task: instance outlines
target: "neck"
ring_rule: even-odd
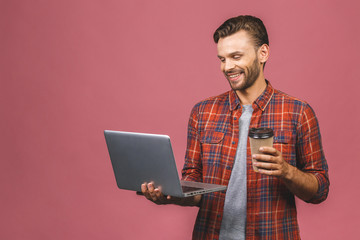
[[[267,85],[264,77],[263,74],[260,74],[259,77],[252,86],[246,89],[242,90],[237,90],[236,92],[239,98],[242,105],[252,105],[255,100],[259,97],[266,88]]]

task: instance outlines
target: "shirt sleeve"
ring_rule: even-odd
[[[306,104],[301,114],[300,119],[297,130],[297,167],[304,172],[314,174],[314,175],[318,181],[318,190],[314,197],[306,202],[313,203],[320,203],[324,201],[327,197],[329,190],[329,186],[330,184],[328,174],[328,167],[327,162],[325,158],[322,146],[321,137],[318,121],[312,108],[307,104]]]
[[[202,182],[202,172],[201,151],[201,147],[198,129],[199,122],[198,119],[198,115],[199,103],[192,110],[188,124],[187,147],[185,157],[185,161],[184,166],[182,170],[182,180],[191,181]]]

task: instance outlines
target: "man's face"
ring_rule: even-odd
[[[221,62],[221,69],[228,81],[232,89],[240,91],[247,89],[253,85],[258,78],[261,70],[261,67],[253,41],[250,37],[247,32],[242,30],[232,35],[228,36],[224,38],[220,38],[217,45],[218,55]]]

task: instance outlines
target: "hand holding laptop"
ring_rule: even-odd
[[[178,174],[169,136],[165,135],[161,135],[140,133],[105,130],[104,133],[117,184],[120,189],[138,191],[142,191],[146,198],[158,204],[166,204],[171,203],[186,206],[196,206],[200,201],[201,197],[197,195],[226,190],[226,186],[208,183],[196,182],[179,180]]]
[[[148,183],[143,183],[141,186],[141,190],[145,197],[149,200],[159,205],[164,204],[174,204],[184,206],[198,206],[200,202],[201,198],[201,195],[197,195],[188,197],[182,197],[182,198],[170,196],[166,196],[161,192],[161,188],[154,188],[154,186],[152,182]]]

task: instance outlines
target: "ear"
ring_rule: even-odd
[[[260,48],[259,46],[258,52],[257,55],[258,53],[258,58],[260,62],[260,63],[264,63],[268,60],[269,56],[269,46],[267,44],[263,44]]]

